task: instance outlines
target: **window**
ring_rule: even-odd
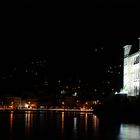
[[[134,65],[139,63],[139,56],[135,57],[134,58]]]

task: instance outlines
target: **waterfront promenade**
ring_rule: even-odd
[[[60,108],[37,108],[29,109],[31,108],[27,109],[28,108],[22,109],[14,109],[4,108],[0,108],[0,111],[64,111],[77,112],[93,112],[93,109],[84,109],[86,108],[77,109],[73,108],[75,109]]]

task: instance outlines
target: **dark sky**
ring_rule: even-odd
[[[13,59],[14,56],[29,57],[33,55],[45,53],[59,54],[60,53],[68,48],[76,50],[76,51],[80,48],[97,47],[95,46],[103,45],[107,48],[110,49],[122,46],[126,43],[130,43],[134,40],[136,40],[139,35],[139,7],[133,4],[105,4],[101,0],[101,4],[97,3],[88,6],[88,4],[84,6],[82,4],[76,7],[77,3],[72,6],[67,4],[62,6],[54,4],[43,6],[43,4],[39,3],[34,4],[33,2],[26,3],[23,7],[6,9],[3,11],[2,32],[3,47],[4,55],[10,55]]]
[[[23,67],[32,61],[39,59],[43,59],[40,57],[44,57],[47,61],[48,65],[48,71],[50,79],[56,79],[70,77],[69,75],[75,77],[77,76],[84,79],[88,81],[96,81],[100,77],[104,76],[104,69],[110,66],[114,65],[118,65],[122,63],[123,50],[122,47],[127,44],[134,44],[138,47],[138,42],[137,38],[140,36],[139,19],[139,9],[138,5],[135,0],[134,2],[128,1],[123,3],[121,2],[112,2],[108,1],[106,4],[104,1],[96,2],[94,4],[74,3],[57,3],[45,4],[40,2],[24,1],[24,4],[19,6],[8,6],[3,10],[1,31],[1,53],[0,57],[1,69],[1,76],[3,76],[3,73],[10,73],[9,71],[15,67]]]

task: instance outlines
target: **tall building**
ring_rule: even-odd
[[[132,45],[128,45],[124,46],[124,54],[123,71],[123,89],[119,92],[122,94],[127,94],[127,96],[135,96],[140,95],[140,37],[139,40],[139,50],[136,52],[131,54]]]

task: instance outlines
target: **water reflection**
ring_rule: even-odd
[[[13,126],[13,111],[10,111],[10,128],[14,127]]]
[[[73,131],[77,130],[77,117],[75,117],[73,118],[74,124],[73,130],[75,130]]]
[[[64,112],[62,112],[62,116],[61,123],[61,131],[63,135],[64,132]]]
[[[29,111],[28,110],[25,114],[25,128],[28,128],[29,129],[31,125],[31,112]]]
[[[96,115],[93,115],[93,120],[94,132],[97,133],[99,125],[99,117],[98,119]]]
[[[36,112],[28,111],[20,113],[19,112],[9,111],[11,112],[1,113],[0,116],[0,127],[2,131],[2,134],[6,134],[8,137],[10,134],[10,139],[21,139],[23,138],[24,140],[31,139],[43,139],[44,137],[47,139],[53,138],[57,137],[57,139],[65,139],[86,140],[90,139],[97,140],[106,140],[104,139],[111,140],[140,140],[140,125],[138,124],[127,123],[127,124],[117,120],[110,118],[106,118],[102,117],[98,118],[96,115],[88,113],[89,112],[75,112],[77,113],[71,112]]]
[[[121,124],[120,128],[120,132],[118,138],[119,136],[119,140],[125,140],[123,139],[130,140],[140,140],[140,126],[132,124]]]
[[[88,116],[87,115],[87,111],[85,114],[85,134],[87,134],[87,120]]]
[[[77,117],[74,117],[73,120],[73,131],[74,137],[76,140],[77,136]]]

